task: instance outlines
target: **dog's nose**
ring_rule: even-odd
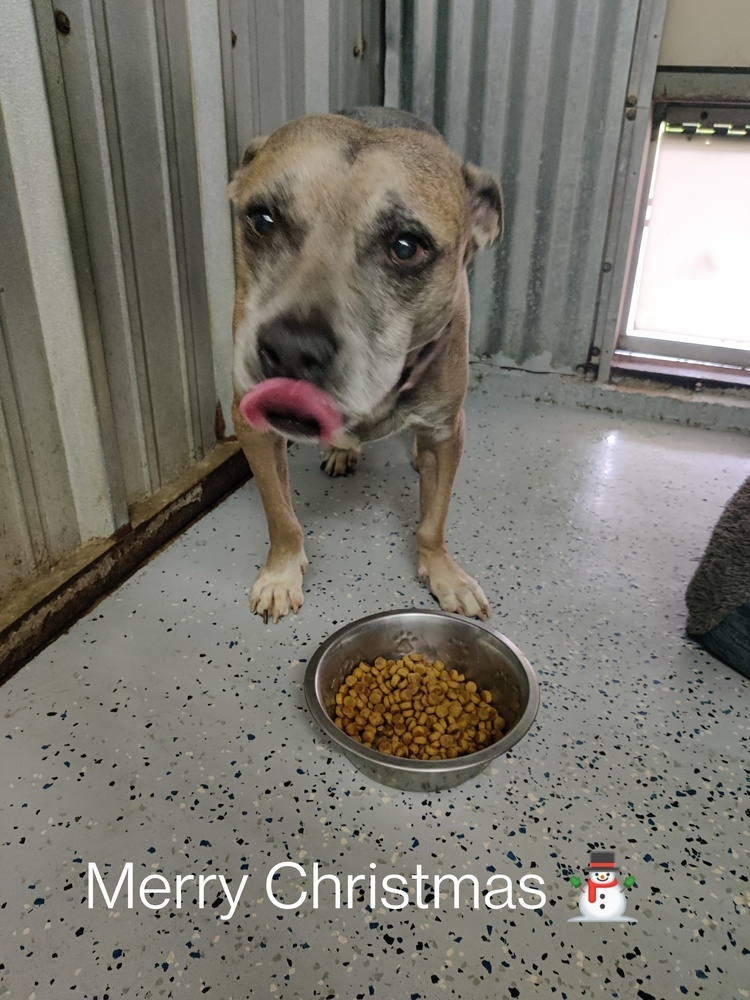
[[[262,371],[266,378],[279,377],[302,379],[322,387],[336,352],[335,336],[331,327],[325,320],[315,319],[307,322],[291,317],[281,317],[267,324],[260,330],[258,338],[258,355]]]

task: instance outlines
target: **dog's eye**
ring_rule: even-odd
[[[247,220],[251,230],[255,235],[261,237],[269,235],[274,229],[276,224],[273,214],[268,209],[262,208],[250,210],[247,214]]]
[[[422,263],[428,257],[428,250],[421,238],[409,233],[401,233],[391,242],[389,250],[392,262],[396,264],[413,266]]]

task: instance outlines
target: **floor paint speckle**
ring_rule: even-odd
[[[417,484],[402,437],[370,446],[355,477],[332,481],[322,475],[312,449],[293,450],[293,489],[311,563],[302,613],[273,626],[249,615],[246,592],[265,556],[267,530],[251,483],[193,526],[3,687],[0,997],[5,998],[314,998],[615,998],[748,998],[748,683],[685,639],[683,593],[721,508],[750,471],[748,439],[503,398],[501,373],[490,373],[469,394],[467,444],[448,524],[451,548],[483,586],[494,610],[492,623],[524,649],[539,674],[543,704],[530,734],[493,768],[465,786],[428,797],[377,787],[355,771],[312,726],[301,691],[305,664],[320,641],[342,623],[388,607],[435,606],[414,575]],[[567,923],[580,913],[570,875],[581,876],[593,849],[615,849],[622,873],[637,880],[627,894],[627,912],[637,923]],[[506,875],[515,908],[492,910],[462,882],[457,909],[448,882],[437,901],[426,880],[417,906],[417,865],[426,877]],[[288,906],[312,886],[313,864],[344,883],[340,909],[330,878],[294,910],[270,902],[265,881],[275,865],[291,860],[269,887]],[[111,910],[94,883],[93,908],[88,907],[88,865],[95,863],[109,895],[131,862],[134,906],[128,909],[125,882]],[[381,904],[381,878],[401,874],[411,887],[410,903],[398,911]],[[545,905],[525,909],[521,877],[534,874],[544,879]],[[350,907],[346,904],[347,876],[359,876]],[[233,896],[244,886],[233,913],[220,875]]]

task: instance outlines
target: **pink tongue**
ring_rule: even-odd
[[[342,419],[330,396],[311,383],[302,380],[286,378],[271,378],[262,382],[247,393],[240,402],[240,411],[249,424],[258,431],[266,431],[272,427],[310,437],[318,437],[324,445],[330,444],[332,436],[342,425]]]

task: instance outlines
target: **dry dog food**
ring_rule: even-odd
[[[421,654],[411,653],[398,660],[376,658],[373,665],[361,662],[345,680],[336,695],[335,724],[348,735],[361,744],[398,757],[423,760],[450,759],[474,752],[497,741],[505,728],[505,720],[491,704],[492,696],[489,691],[481,691],[455,669],[448,670],[439,659],[429,663]]]

